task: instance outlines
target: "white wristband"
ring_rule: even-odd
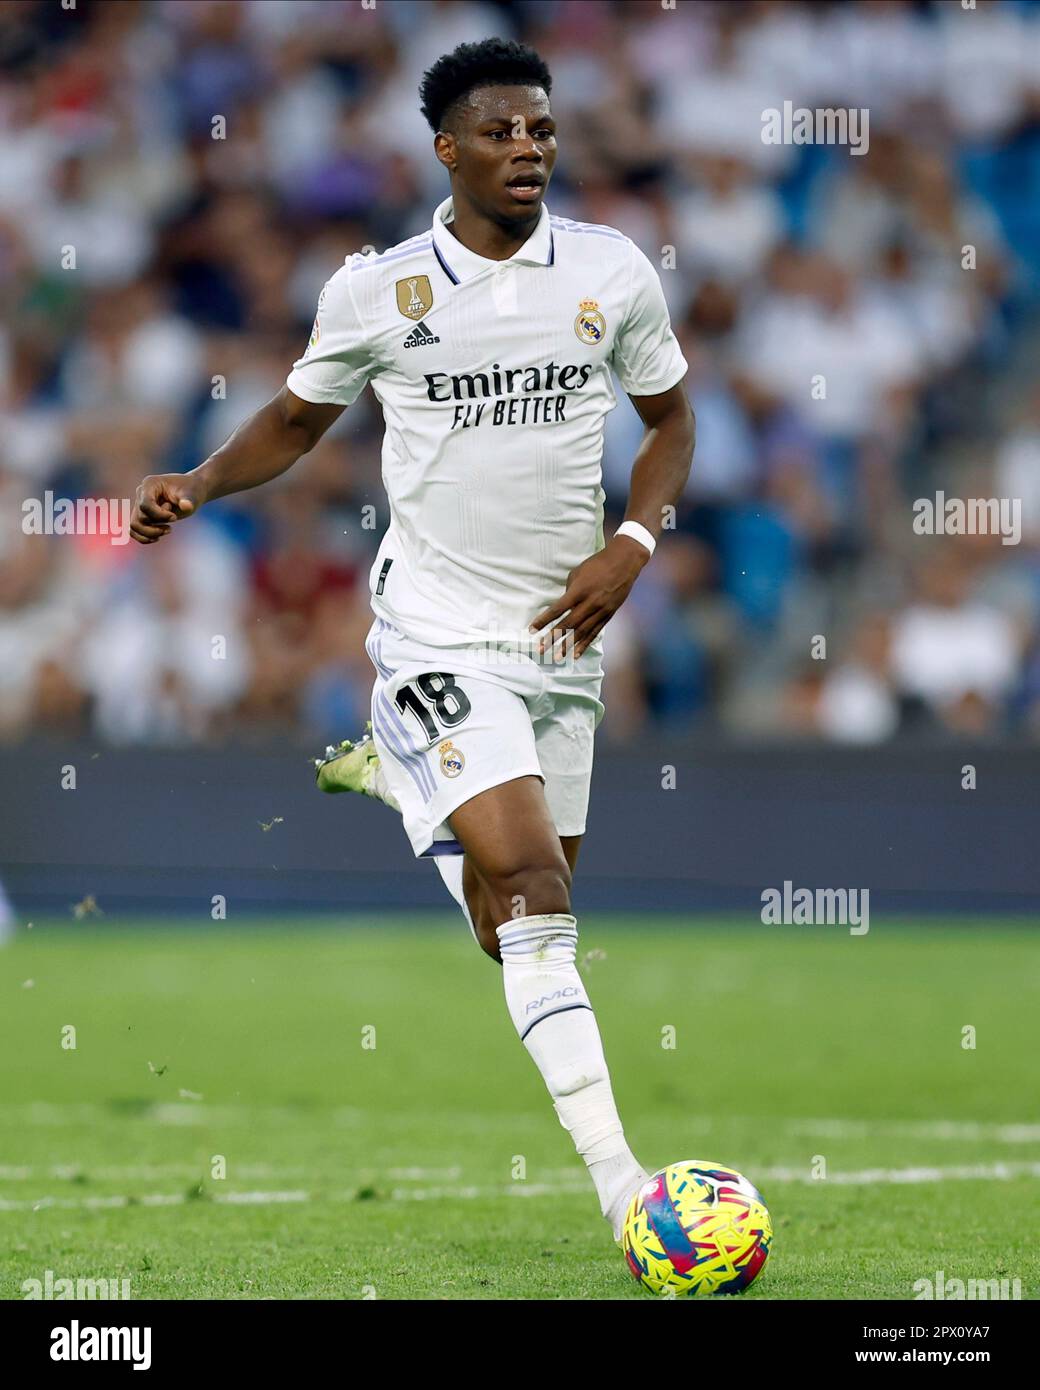
[[[653,555],[656,545],[656,540],[650,531],[639,523],[632,521],[623,521],[615,532],[615,536],[628,536],[640,543]]]

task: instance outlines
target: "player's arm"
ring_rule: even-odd
[[[152,475],[144,479],[138,487],[129,532],[141,544],[153,543],[169,532],[172,523],[195,513],[204,503],[263,484],[285,472],[303,455],[310,451],[345,408],[337,404],[315,404],[301,399],[285,386],[278,395],[242,423],[221,447],[197,468],[187,473]]]
[[[689,474],[695,441],[695,418],[682,382],[657,395],[630,396],[646,428],[632,471],[628,504],[624,520],[638,523],[658,539],[667,507],[679,502]],[[569,573],[566,591],[557,602],[537,616],[532,625],[532,632],[553,624],[551,639],[554,643],[571,632],[575,657],[581,655],[623,603],[651,553],[645,545],[628,535],[616,535],[600,550]],[[542,646],[548,645],[550,634],[544,635]]]
[[[675,506],[681,497],[689,476],[695,444],[695,417],[684,386],[681,382],[660,395],[629,397],[647,429],[631,473],[629,495],[624,521],[636,522],[650,532],[656,541],[660,536],[667,508]],[[645,564],[650,552],[638,541],[624,535],[614,539],[638,548]]]
[[[321,293],[310,341],[304,355],[294,364],[285,386],[274,399],[246,420],[212,456],[190,473],[157,475],[146,478],[139,486],[129,532],[142,544],[153,543],[167,533],[172,523],[196,512],[205,502],[258,486],[282,474],[314,446],[347,406],[353,403],[380,366],[371,351],[370,336],[359,315],[350,284],[351,267],[364,259],[356,255],[329,279]]]

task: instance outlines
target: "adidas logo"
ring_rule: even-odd
[[[423,322],[419,322],[415,328],[404,341],[403,346],[407,348],[432,345],[441,342],[440,338],[429,331]]]

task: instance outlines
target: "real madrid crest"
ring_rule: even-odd
[[[450,740],[446,740],[439,745],[441,771],[446,777],[453,778],[459,776],[465,765],[465,758],[461,751],[457,749]]]
[[[604,316],[599,310],[597,301],[589,299],[580,302],[579,311],[574,323],[574,329],[577,336],[582,342],[592,345],[598,344],[602,341],[606,331],[606,325]]]
[[[396,293],[397,305],[401,313],[410,319],[418,321],[428,313],[433,304],[433,293],[428,275],[421,275],[396,281]]]

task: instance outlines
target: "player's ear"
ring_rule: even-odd
[[[440,131],[435,135],[434,150],[437,158],[450,172],[454,171],[457,161],[457,149],[454,135],[445,131]]]

